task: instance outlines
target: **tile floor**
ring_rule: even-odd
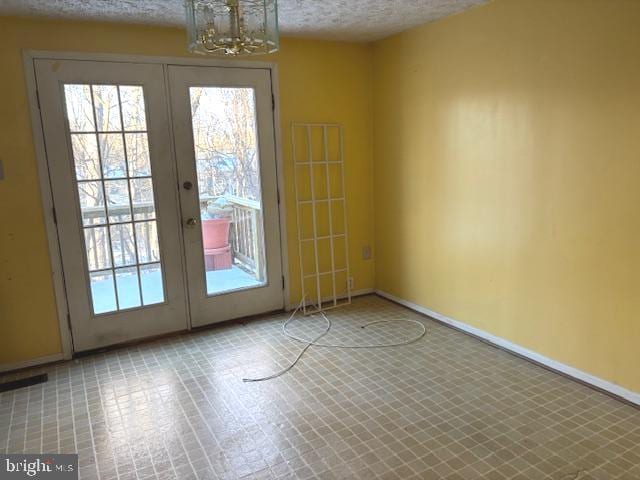
[[[410,346],[382,349],[346,350],[312,347],[292,372],[265,383],[242,383],[241,377],[271,373],[297,354],[301,345],[281,335],[282,314],[96,355],[32,372],[48,371],[51,380],[45,384],[0,394],[0,452],[79,452],[82,479],[353,478],[414,479],[640,479],[640,411],[372,295],[355,300],[352,306],[330,312],[335,327],[325,341],[386,341],[416,332],[414,324],[384,325],[364,331],[356,326],[373,319],[415,318],[425,322],[428,336]],[[322,320],[306,318],[293,325],[295,331],[310,335],[323,330]]]

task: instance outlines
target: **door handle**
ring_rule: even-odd
[[[185,225],[189,228],[192,228],[196,226],[197,226],[198,222],[197,219],[193,218],[189,218],[185,221]]]

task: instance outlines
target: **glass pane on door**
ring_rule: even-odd
[[[260,178],[260,163],[257,140],[255,93],[252,88],[202,87],[189,87],[191,110],[203,246],[203,260],[205,268],[207,295],[215,295],[230,291],[259,287],[266,284],[265,248]]]
[[[156,220],[153,180],[150,166],[143,87],[124,85],[66,84],[64,88],[66,112],[73,158],[80,213],[82,218],[86,264],[88,269],[93,313],[101,314],[165,302],[161,259]]]

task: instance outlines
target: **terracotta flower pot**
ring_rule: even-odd
[[[230,218],[221,218],[217,219],[202,220],[202,231],[205,260],[206,271],[228,269],[232,267],[232,262],[231,251],[229,243]]]

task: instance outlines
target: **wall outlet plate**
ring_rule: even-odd
[[[371,258],[371,247],[369,246],[364,246],[362,249],[362,259],[365,260],[370,260]]]

